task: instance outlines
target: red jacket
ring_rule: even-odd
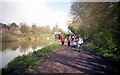
[[[65,37],[63,35],[61,38],[62,43],[63,42],[65,41]]]

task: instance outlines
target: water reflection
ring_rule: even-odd
[[[2,45],[2,49],[1,47],[2,51],[8,50],[6,49],[12,50],[16,50],[19,46],[19,42],[3,42]]]
[[[2,61],[2,64],[0,64],[0,68],[5,67],[8,63],[9,62],[15,58],[16,57],[20,55],[27,54],[30,52],[32,52],[41,48],[44,46],[49,44],[47,40],[45,43],[45,40],[40,40],[42,41],[32,41],[18,42],[3,42],[1,47],[3,47],[1,49],[3,50],[0,50],[0,56],[2,56],[2,60],[0,60],[1,63]]]

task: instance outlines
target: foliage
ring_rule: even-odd
[[[120,2],[73,2],[71,6],[71,13],[73,17],[73,22],[71,22],[68,28],[73,32],[76,34],[81,34],[87,42],[91,43],[94,47],[92,47],[94,50],[99,51],[100,54],[106,57],[112,58],[112,60],[120,61],[120,56],[119,58],[120,52],[120,45],[119,47],[120,39],[120,23],[119,19],[120,19]]]
[[[20,27],[15,23],[14,22],[10,24],[10,27]]]
[[[27,71],[32,71],[32,69],[36,66],[42,61],[46,60],[48,57],[49,59],[49,57],[55,50],[58,46],[58,44],[56,43],[52,43],[54,44],[50,44],[50,45],[38,50],[33,52],[34,53],[30,53],[27,55],[19,56],[9,63],[8,64],[5,69],[4,67],[3,69],[3,73],[23,73]]]
[[[109,2],[108,3],[102,2],[96,2],[92,3],[91,1],[91,3],[87,2],[86,3],[82,2],[73,2],[71,8],[71,14],[74,16],[73,21],[74,22],[70,23],[75,25],[77,23],[75,23],[76,21],[78,23],[77,27],[80,29],[75,29],[73,28],[74,27],[76,26],[71,25],[74,26],[72,27],[74,30],[79,30],[85,33],[86,34],[91,35],[100,31],[105,30],[120,31],[117,29],[120,29],[119,26],[118,17],[119,19],[119,13],[118,11],[120,10],[119,5],[119,3],[115,3]]]
[[[26,34],[30,32],[30,27],[23,23],[21,23],[20,32],[21,30],[21,32]]]
[[[67,27],[75,34],[79,34],[80,33],[79,30],[80,26],[78,22],[74,22],[72,23]]]
[[[39,29],[34,23],[31,28],[31,32],[34,34],[40,34],[38,33]]]
[[[94,50],[99,54],[107,59],[114,61],[115,61],[119,62],[120,60],[120,55],[115,54],[111,52],[111,53],[107,50],[105,48],[94,45],[90,43],[88,43],[88,46],[93,50]]]
[[[58,25],[54,26],[52,30],[49,25],[43,26],[37,26],[36,24],[32,24],[32,26],[31,27],[25,23],[20,23],[18,26],[16,23],[12,23],[5,25],[7,24],[0,23],[0,29],[1,29],[0,33],[3,34],[3,35],[4,36],[2,37],[2,34],[0,39],[1,39],[0,41],[2,41],[2,39],[4,40],[7,41],[12,41],[10,40],[15,39],[16,41],[16,37],[18,37],[17,40],[29,40],[37,38],[41,39],[41,38],[45,39],[43,38],[47,38],[41,35],[47,34],[50,35],[54,34],[54,32],[59,32],[64,33],[63,30],[58,27]],[[3,38],[3,37],[4,37],[6,38]]]
[[[23,23],[19,24],[22,26],[19,27],[16,23],[12,23],[8,25],[0,23],[1,26],[0,27],[2,27],[0,33],[1,34],[0,37],[0,41],[6,42],[10,41],[8,42],[16,41],[20,41],[31,40],[35,40],[46,39],[47,37],[51,38],[52,36],[52,35],[51,32],[52,34],[50,27],[48,26],[40,26],[38,27],[37,25],[33,24],[32,27],[28,26],[27,24]]]
[[[46,34],[50,34],[51,32],[50,26],[46,25],[48,26],[39,26],[39,27],[34,24],[33,24],[31,28],[31,32],[34,34],[44,34],[42,33]]]
[[[100,33],[94,34],[93,38],[92,36],[93,40],[89,43],[92,43],[88,45],[94,50],[98,51],[98,53],[105,57],[110,58],[108,59],[113,60],[120,61],[120,56],[119,58],[120,54],[115,52],[119,52],[119,51],[116,45],[115,46],[115,42],[112,37],[114,35],[112,33],[108,32],[98,32]]]
[[[58,25],[55,25],[52,30],[52,33],[57,32],[62,32],[63,34],[63,30],[58,27]]]

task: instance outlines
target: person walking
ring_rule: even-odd
[[[77,51],[80,52],[81,46],[83,44],[83,40],[81,36],[79,34],[79,39],[77,45]]]
[[[69,34],[67,38],[68,44],[68,46],[70,46],[71,36]]]
[[[64,44],[65,38],[62,34],[61,38],[61,42],[63,46]]]
[[[74,33],[73,38],[72,45],[75,49],[77,45],[77,40],[76,42],[77,37]]]

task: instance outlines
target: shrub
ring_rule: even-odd
[[[108,31],[104,32],[100,32],[95,34],[93,34],[91,41],[93,42],[88,43],[88,47],[89,46],[99,54],[110,60],[116,61],[120,61],[120,51],[118,47],[118,43],[115,42],[117,41],[115,37],[114,39],[115,36],[112,32]],[[90,36],[89,38],[91,38]]]

